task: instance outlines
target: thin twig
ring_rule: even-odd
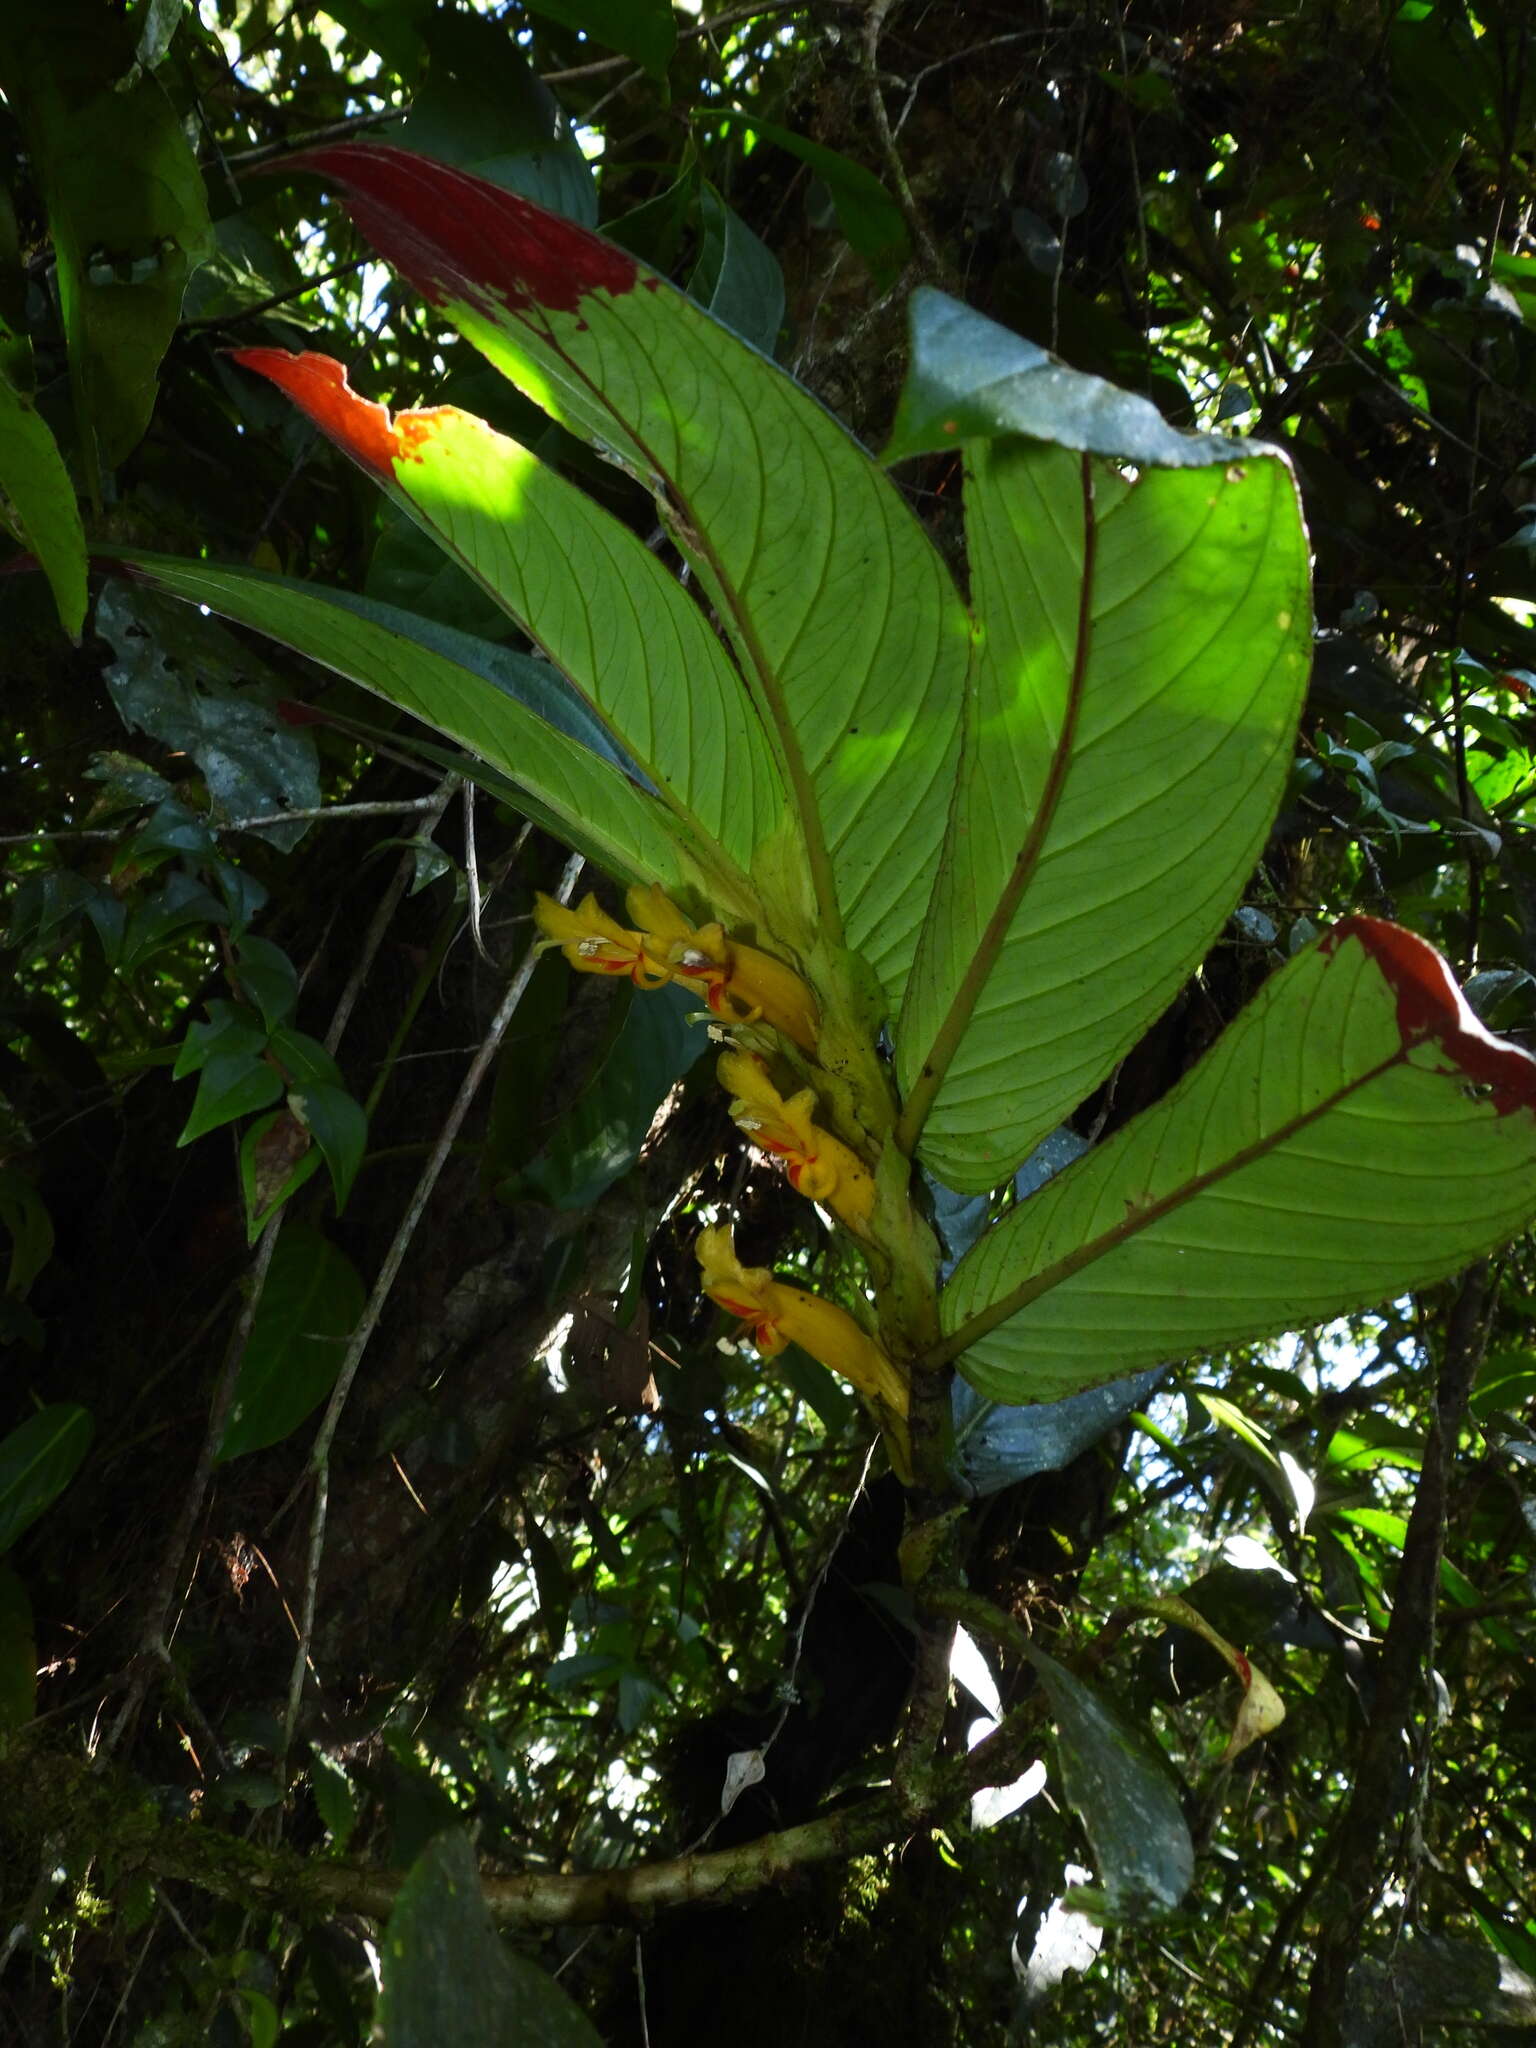
[[[291,1750],[299,1716],[314,1630],[320,1565],[327,1527],[329,1456],[340,1419],[364,1355],[436,1185],[468,1113],[532,977],[540,955],[535,944],[525,954],[466,1075],[400,1221],[346,1353],[307,1463],[317,1483],[310,1525],[299,1642],[291,1669],[285,1720],[285,1754]],[[570,857],[555,895],[558,903],[568,903],[585,863],[580,855]]]
[[[250,831],[296,822],[308,823],[371,817],[405,816],[428,812],[447,803],[436,791],[431,795],[409,800],[345,803],[277,811],[228,821],[210,818],[204,821],[212,831]],[[110,828],[60,828],[0,837],[0,846],[20,846],[45,841],[114,841],[132,828],[126,824]]]
[[[877,137],[896,192],[896,199],[924,268],[933,279],[942,281],[948,273],[930,234],[926,219],[916,201],[889,120],[878,69],[879,41],[894,0],[872,0],[865,20],[865,67],[867,95]]]
[[[373,916],[356,963],[340,998],[325,1040],[326,1050],[334,1054],[370,970],[414,872],[414,854],[405,854]],[[446,810],[460,779],[455,772],[448,772],[429,796],[416,800],[410,810],[422,815],[421,833],[431,833]]]

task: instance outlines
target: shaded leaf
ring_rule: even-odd
[[[37,1655],[31,1604],[24,1582],[9,1565],[0,1565],[0,1734],[8,1733],[30,1722],[35,1711]]]
[[[13,0],[0,18],[0,85],[21,123],[48,213],[57,264],[58,292],[68,344],[77,429],[93,484],[98,460],[113,468],[141,438],[155,403],[157,369],[176,325],[187,276],[212,246],[202,176],[176,110],[156,76],[144,71],[127,84],[134,57],[134,29],[128,19],[87,0]]]
[[[338,1214],[345,1207],[366,1150],[368,1130],[367,1118],[362,1106],[342,1088],[320,1081],[310,1081],[291,1091],[290,1104],[312,1134],[330,1172]]]
[[[0,1556],[5,1553],[62,1492],[74,1476],[89,1447],[94,1430],[90,1414],[76,1404],[62,1403],[43,1407],[0,1441]]]
[[[784,319],[785,297],[783,274],[777,258],[706,179],[699,188],[702,233],[698,257],[687,290],[715,318],[760,351],[771,356]]]
[[[839,152],[745,110],[734,110],[721,117],[723,126],[740,126],[798,158],[821,180],[830,199],[839,225],[849,244],[867,265],[878,288],[883,291],[894,283],[910,254],[910,241],[906,221],[896,200],[872,171]]]
[[[1423,939],[1378,920],[1353,916],[1279,970],[1201,1063],[1164,1099],[1003,1219],[962,1261],[942,1299],[945,1329],[971,1334],[960,1368],[978,1390],[1004,1400],[1061,1394],[1129,1369],[1313,1323],[1452,1273],[1522,1228],[1536,1209],[1536,1060],[1485,1032],[1456,989],[1445,963]]]
[[[190,1115],[176,1143],[181,1147],[245,1115],[270,1107],[284,1094],[283,1081],[275,1066],[258,1051],[214,1052],[202,1065],[197,1092]]]
[[[430,1840],[405,1878],[380,1943],[382,1977],[379,2022],[384,2048],[444,2048],[447,2043],[475,2043],[477,2048],[597,2048],[598,2037],[579,2009],[544,1971],[500,1943],[483,1897],[474,1855],[466,1834],[456,1827]]]
[[[1165,1760],[1146,1736],[1133,1729],[1105,1699],[1040,1650],[1030,1650],[1030,1659],[1048,1696],[1058,1732],[1058,1753],[1065,1796],[1085,1826],[1112,1917],[1130,1919],[1174,1911],[1190,1886],[1194,1869],[1193,1848],[1174,1779]]]
[[[76,642],[80,636],[87,601],[85,540],[74,488],[52,432],[28,397],[17,390],[0,367],[0,516],[8,515],[21,542],[34,554],[48,577],[63,630]]]
[[[223,569],[119,551],[119,558],[167,592],[253,626],[436,726],[517,783],[528,813],[624,881],[658,880],[677,887],[683,871],[662,810],[613,764],[613,744],[605,739],[606,759],[590,751],[592,718],[550,664],[530,662],[436,624],[345,593],[320,590],[257,572]],[[569,729],[586,719],[585,729],[574,740]]]
[[[586,35],[609,48],[631,57],[654,77],[662,78],[676,45],[676,21],[669,0],[527,0],[532,11]]]
[[[1003,436],[1024,435],[1065,448],[1165,467],[1209,467],[1273,453],[1260,444],[1221,436],[1185,434],[1169,426],[1151,401],[1062,362],[1045,350],[934,288],[920,286],[909,300],[910,362],[890,440],[881,457],[887,463]]]
[[[364,1304],[363,1282],[349,1259],[312,1227],[289,1219],[274,1251],[243,1358],[231,1410],[218,1452],[221,1463],[280,1442],[296,1430],[330,1393]]]

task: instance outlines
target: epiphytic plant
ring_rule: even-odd
[[[645,485],[690,575],[683,583],[626,527],[520,445],[453,407],[389,414],[352,393],[339,363],[256,348],[237,359],[278,384],[500,603],[547,659],[519,659],[359,598],[207,562],[128,557],[135,576],[274,636],[443,729],[518,791],[517,802],[628,890],[623,921],[600,898],[539,908],[542,930],[579,969],[695,990],[728,1040],[719,1067],[738,1124],[855,1239],[869,1270],[870,1324],[737,1259],[727,1228],[703,1233],[703,1285],[770,1353],[796,1340],[859,1386],[886,1431],[899,1471],[942,1498],[946,1368],[1002,1403],[1049,1400],[1139,1367],[1319,1319],[1444,1275],[1521,1227],[1536,1209],[1536,1062],[1483,1032],[1435,951],[1404,929],[1354,916],[1294,956],[1174,1092],[977,1236],[942,1289],[931,1190],[996,1191],[1111,1071],[1189,975],[1222,927],[1260,850],[1284,784],[1309,661],[1308,554],[1291,473],[1274,450],[1172,432],[1145,403],[1071,371],[935,292],[913,302],[914,362],[887,457],[962,450],[969,587],[964,595],[882,468],[783,373],[615,245],[477,179],[396,149],[344,144],[289,161],[340,188],[374,246],[525,394]]]

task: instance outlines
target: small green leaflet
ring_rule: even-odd
[[[312,1227],[289,1219],[273,1254],[245,1351],[229,1417],[218,1452],[221,1463],[280,1442],[298,1428],[329,1394],[364,1305],[364,1284],[350,1260]]]
[[[0,1441],[0,1556],[6,1552],[62,1492],[74,1476],[89,1447],[94,1427],[89,1411],[75,1404],[61,1403],[43,1407]]]

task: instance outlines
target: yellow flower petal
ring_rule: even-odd
[[[673,979],[671,967],[655,948],[648,950],[644,933],[623,927],[603,910],[594,894],[589,893],[573,911],[542,892],[535,896],[534,921],[546,944],[559,947],[572,967],[579,971],[628,976],[639,988],[656,989]]]
[[[766,1268],[743,1268],[737,1258],[730,1229],[716,1227],[702,1231],[696,1245],[704,1291],[720,1306],[753,1325],[753,1340],[764,1355],[773,1355],[792,1341],[868,1395],[879,1399],[895,1416],[905,1418],[909,1406],[906,1381],[873,1338],[847,1312],[835,1304],[776,1279]]]
[[[711,1009],[729,1023],[764,1022],[782,1031],[806,1052],[815,1052],[820,1017],[811,989],[791,967],[761,949],[728,937],[719,922],[695,927],[656,884],[630,889],[626,901],[629,913],[648,939],[652,953],[664,955],[680,979],[695,987]]]
[[[807,1088],[786,1099],[780,1095],[760,1058],[747,1053],[731,1050],[721,1055],[717,1069],[722,1084],[732,1093],[731,1114],[756,1145],[784,1159],[787,1177],[799,1193],[828,1207],[855,1233],[866,1233],[874,1201],[874,1179],[853,1150],[814,1121],[814,1094]]]

